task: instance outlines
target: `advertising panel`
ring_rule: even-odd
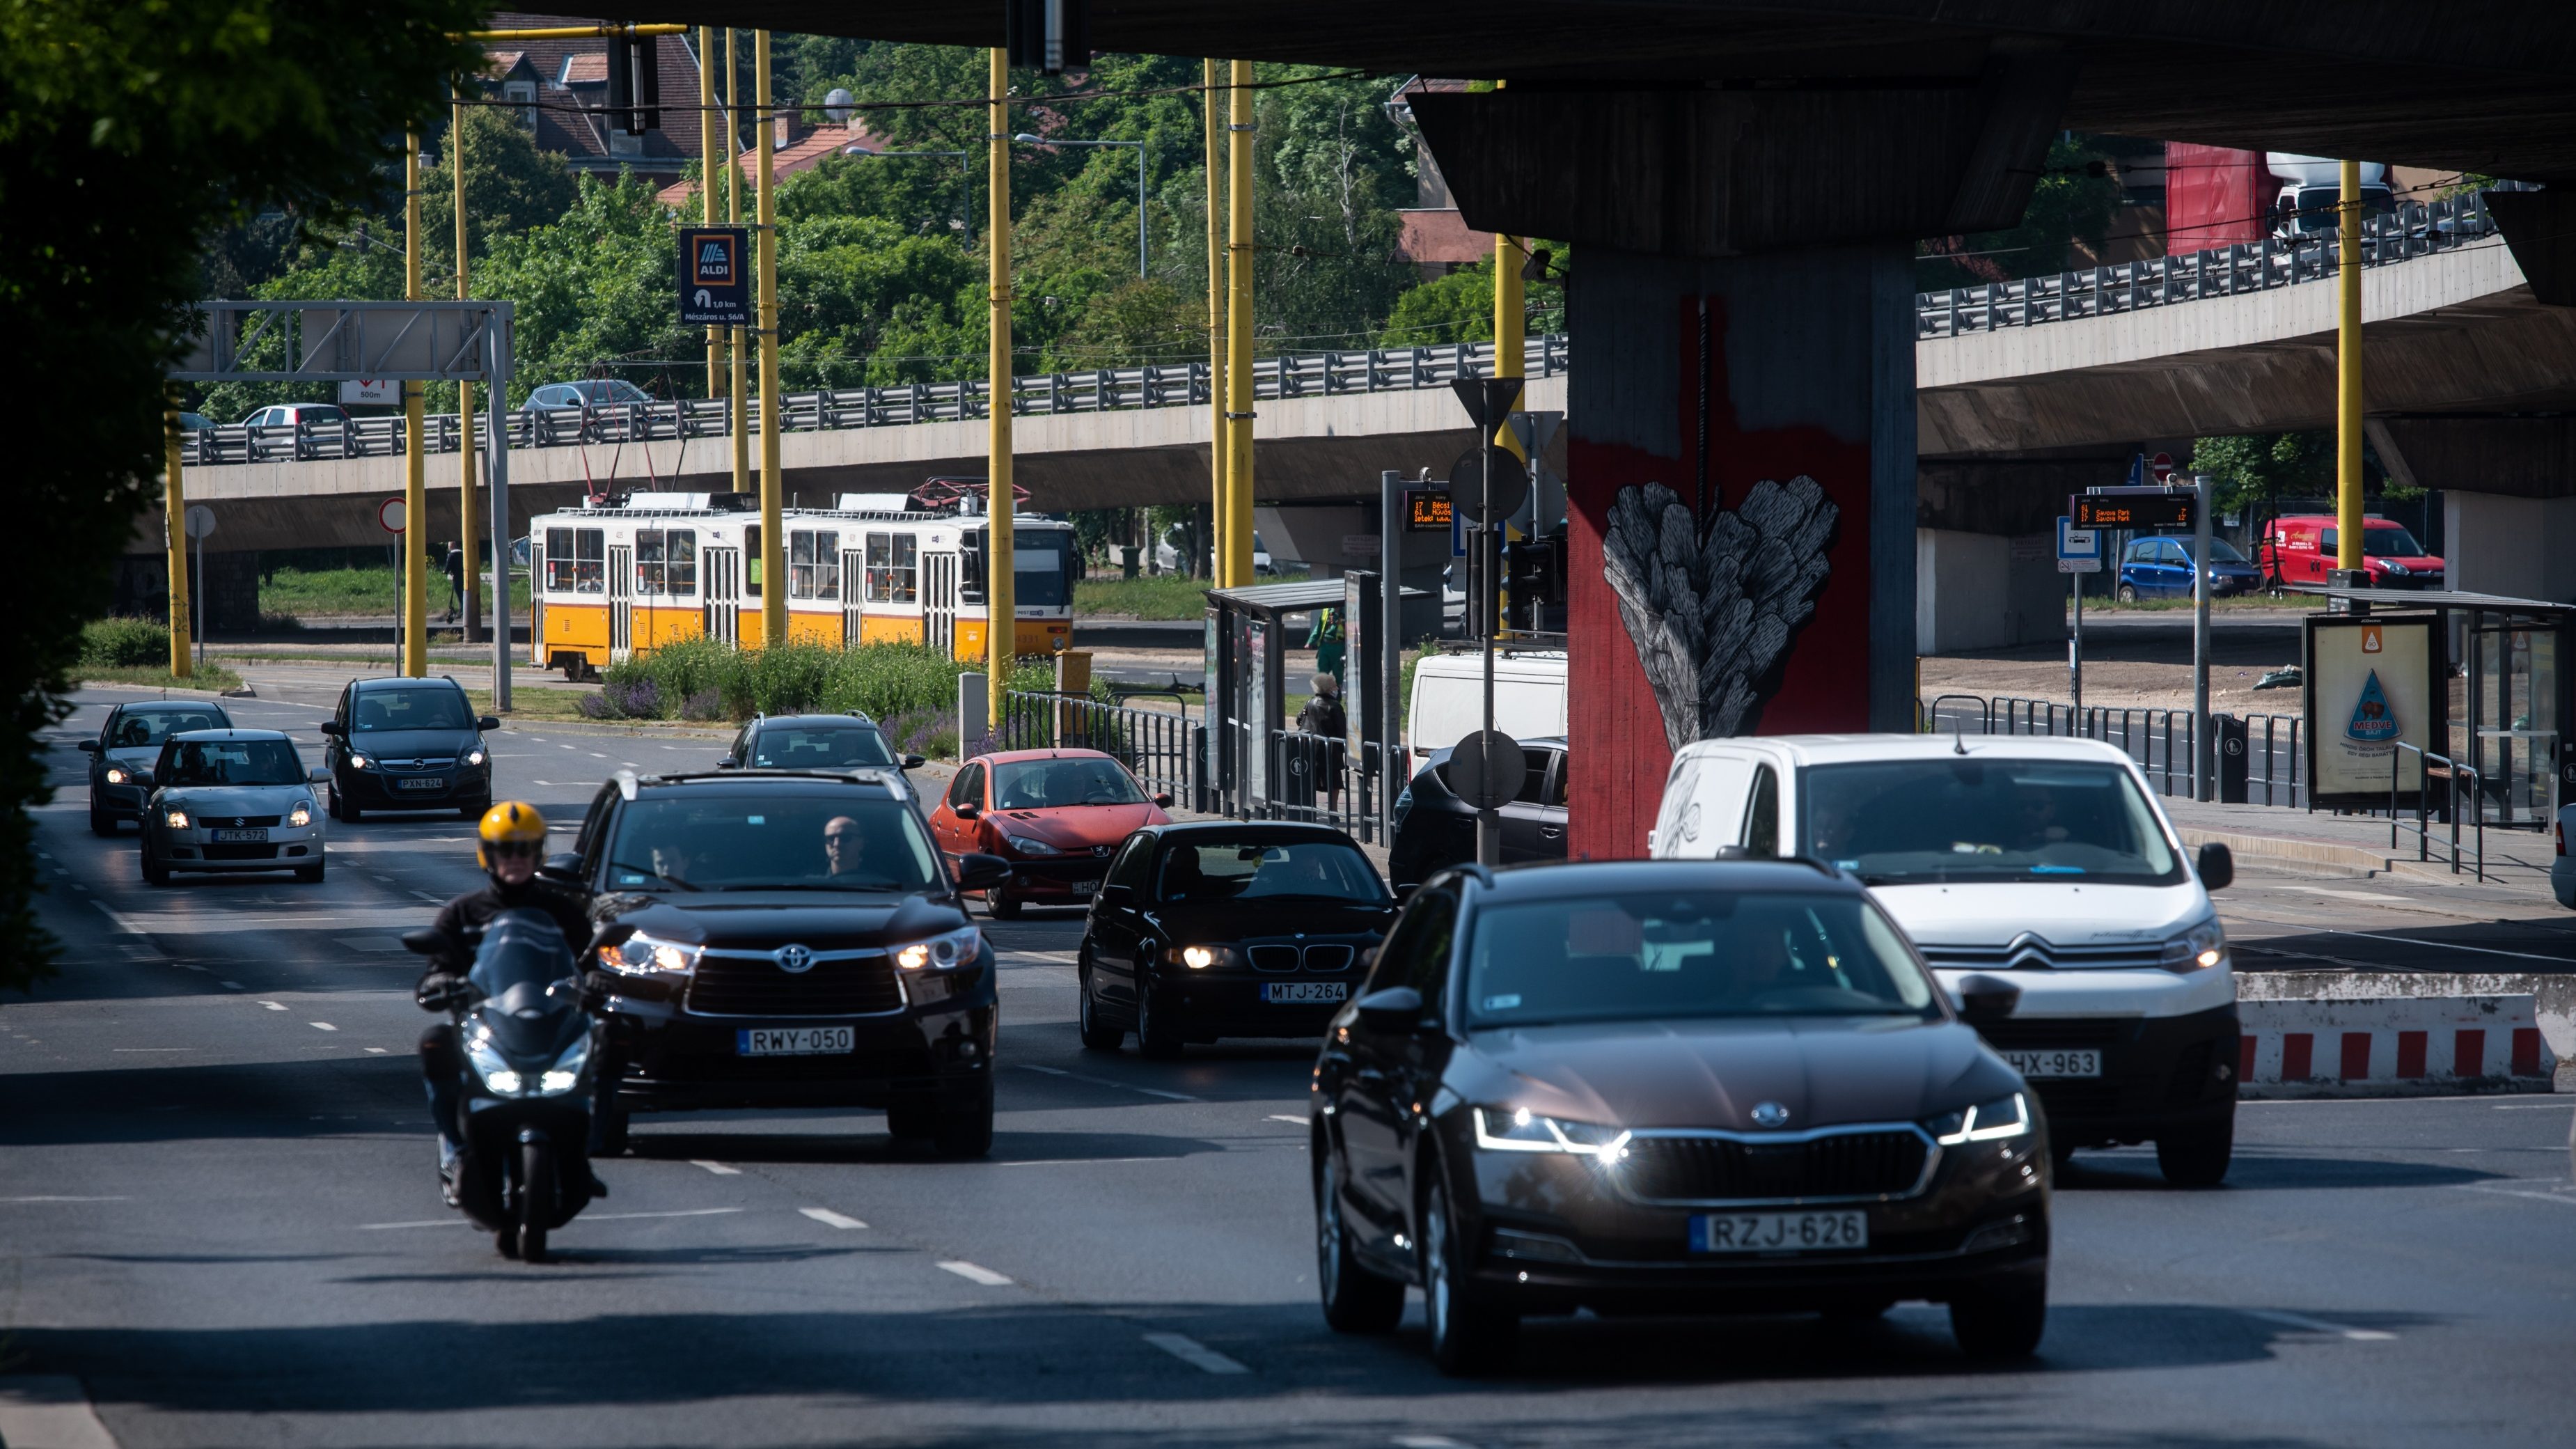
[[[2393,782],[2400,808],[2411,808],[2423,786],[2425,763],[2418,751],[2445,752],[2447,700],[2434,616],[2320,616],[2307,620],[2306,714],[2312,804],[2320,806],[2387,807]]]

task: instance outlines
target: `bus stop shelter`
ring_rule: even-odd
[[[1203,645],[1208,753],[1203,772],[1208,809],[1250,818],[1320,819],[1373,837],[1370,784],[1379,774],[1385,745],[1363,728],[1365,719],[1384,718],[1366,681],[1381,677],[1377,652],[1390,632],[1377,627],[1373,575],[1207,590]],[[1338,739],[1293,734],[1287,727],[1286,704],[1293,687],[1305,683],[1287,676],[1286,656],[1305,642],[1305,629],[1287,621],[1325,608],[1344,609],[1349,649],[1342,678],[1359,697],[1345,698],[1352,731]],[[1406,588],[1399,606],[1409,623],[1427,615],[1436,631],[1438,597],[1425,590]]]

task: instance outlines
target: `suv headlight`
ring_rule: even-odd
[[[2214,917],[2195,926],[2164,944],[2160,963],[2164,969],[2177,973],[2187,973],[2220,965],[2228,959],[2222,926]]]
[[[703,950],[702,946],[663,941],[638,933],[619,943],[600,947],[597,953],[600,964],[611,971],[630,976],[645,977],[660,974],[685,974],[693,970]]]
[[[900,947],[895,954],[897,965],[908,970],[949,970],[972,963],[981,951],[980,928],[968,926]]]
[[[1005,833],[1004,840],[1009,847],[1023,854],[1033,856],[1055,856],[1063,853],[1059,848],[1049,843],[1032,837]]]
[[[1483,1150],[1569,1154],[1616,1161],[1624,1156],[1629,1134],[1623,1130],[1603,1125],[1535,1115],[1526,1109],[1479,1108],[1472,1108],[1476,1146]]]
[[[1924,1124],[1940,1145],[1949,1146],[2019,1137],[2031,1132],[2032,1122],[2025,1094],[2015,1092],[1985,1103],[1944,1115]]]

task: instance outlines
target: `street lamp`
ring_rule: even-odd
[[[1146,279],[1148,262],[1148,236],[1146,206],[1146,143],[1141,141],[1101,140],[1080,140],[1044,137],[1029,133],[1014,135],[1013,140],[1022,145],[1043,146],[1132,147],[1137,153],[1138,224],[1139,230],[1139,280]]]
[[[973,187],[970,158],[977,154],[969,150],[927,150],[877,151],[859,144],[842,147],[843,156],[878,158],[951,157],[960,158],[963,187],[960,210],[970,214]],[[971,217],[961,225],[965,240],[972,245]]]

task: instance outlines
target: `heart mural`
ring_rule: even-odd
[[[1717,512],[1704,535],[1689,507],[1660,482],[1622,488],[1611,505],[1604,545],[1606,578],[1617,597],[1619,612],[1658,702],[1670,748],[1743,732],[1776,685],[1776,668],[1831,570],[1826,554],[1840,511],[1812,478],[1802,475],[1788,482],[1760,481],[1735,510]]]

